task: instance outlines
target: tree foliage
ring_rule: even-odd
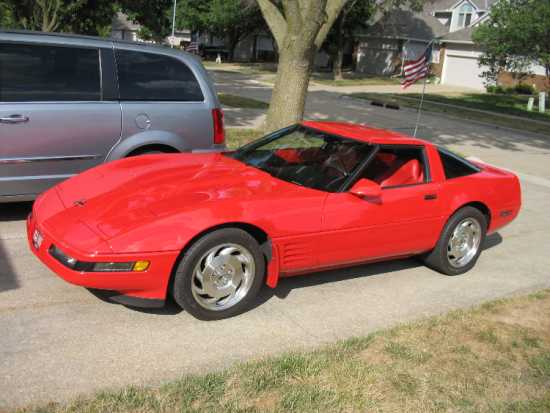
[[[108,0],[0,0],[0,24],[4,27],[51,32],[52,31],[69,32],[94,35],[108,35],[113,16],[116,11],[116,4]]]
[[[480,64],[488,66],[489,70],[483,73],[489,84],[494,82],[499,72],[503,70],[513,72],[524,72],[528,71],[530,64],[535,62],[545,67],[547,80],[550,84],[550,0],[500,0],[491,9],[489,18],[476,28],[472,36],[474,42],[482,48],[484,52],[480,59]]]
[[[342,64],[345,45],[354,39],[354,34],[360,29],[368,28],[368,22],[376,10],[376,3],[372,0],[348,0],[327,36],[322,48],[331,56],[335,80],[342,78]]]
[[[185,27],[197,31],[206,31],[215,36],[224,39],[226,47],[232,56],[235,48],[238,42],[248,35],[256,33],[264,28],[265,24],[259,8],[254,0],[179,0],[177,7],[177,19],[178,27]]]
[[[129,19],[141,25],[143,28],[139,34],[145,38],[161,42],[171,33],[172,23],[171,17],[173,0],[118,0],[122,11],[128,15]]]

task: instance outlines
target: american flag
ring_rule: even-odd
[[[185,50],[188,52],[197,52],[199,51],[199,47],[198,42],[190,42],[188,46],[187,46]]]
[[[430,65],[432,52],[432,45],[430,44],[426,49],[424,53],[417,60],[411,61],[404,65],[403,69],[404,71],[404,78],[401,83],[401,87],[404,89],[413,84],[417,81],[424,78],[428,76],[429,72]]]

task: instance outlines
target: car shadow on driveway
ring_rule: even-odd
[[[408,258],[361,265],[320,272],[308,273],[303,275],[281,279],[275,289],[266,287],[262,288],[250,308],[251,310],[262,305],[274,297],[281,299],[285,299],[294,289],[305,288],[328,283],[333,283],[352,279],[386,274],[398,271],[415,268],[423,265],[420,260],[413,258]],[[114,293],[107,291],[88,289],[89,292],[102,301],[115,305],[122,305],[128,309],[147,314],[162,315],[177,315],[183,311],[174,301],[171,297],[168,297],[164,306],[160,308],[146,308],[136,307],[120,304],[110,300],[110,296]],[[500,244],[503,239],[499,233],[495,233],[486,237],[483,250],[492,248]]]
[[[0,238],[0,293],[2,292],[19,288],[19,284],[16,273],[12,266],[11,261],[5,250],[2,240]]]
[[[26,220],[27,217],[32,210],[33,202],[19,202],[15,203],[0,203],[0,221],[15,221]]]

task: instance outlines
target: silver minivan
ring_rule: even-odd
[[[221,150],[225,148],[222,112],[210,77],[198,59],[191,55],[171,48],[83,36],[14,31],[0,31],[0,202],[30,200],[47,188],[73,175],[103,162],[146,153]]]

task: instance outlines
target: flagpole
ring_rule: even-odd
[[[424,97],[427,80],[428,76],[427,75],[424,79],[421,97],[419,105],[417,112],[417,117],[414,131],[413,136],[416,137],[419,123],[421,118],[421,114]]]
[[[429,75],[429,71],[424,78],[422,92],[420,101],[419,106],[417,112],[417,117],[415,126],[413,136],[416,137],[420,120],[421,118],[421,114],[423,103],[426,86],[427,80]],[[429,43],[426,48],[428,49],[433,42],[434,42],[434,38]],[[430,65],[431,63],[431,56],[430,58]]]

